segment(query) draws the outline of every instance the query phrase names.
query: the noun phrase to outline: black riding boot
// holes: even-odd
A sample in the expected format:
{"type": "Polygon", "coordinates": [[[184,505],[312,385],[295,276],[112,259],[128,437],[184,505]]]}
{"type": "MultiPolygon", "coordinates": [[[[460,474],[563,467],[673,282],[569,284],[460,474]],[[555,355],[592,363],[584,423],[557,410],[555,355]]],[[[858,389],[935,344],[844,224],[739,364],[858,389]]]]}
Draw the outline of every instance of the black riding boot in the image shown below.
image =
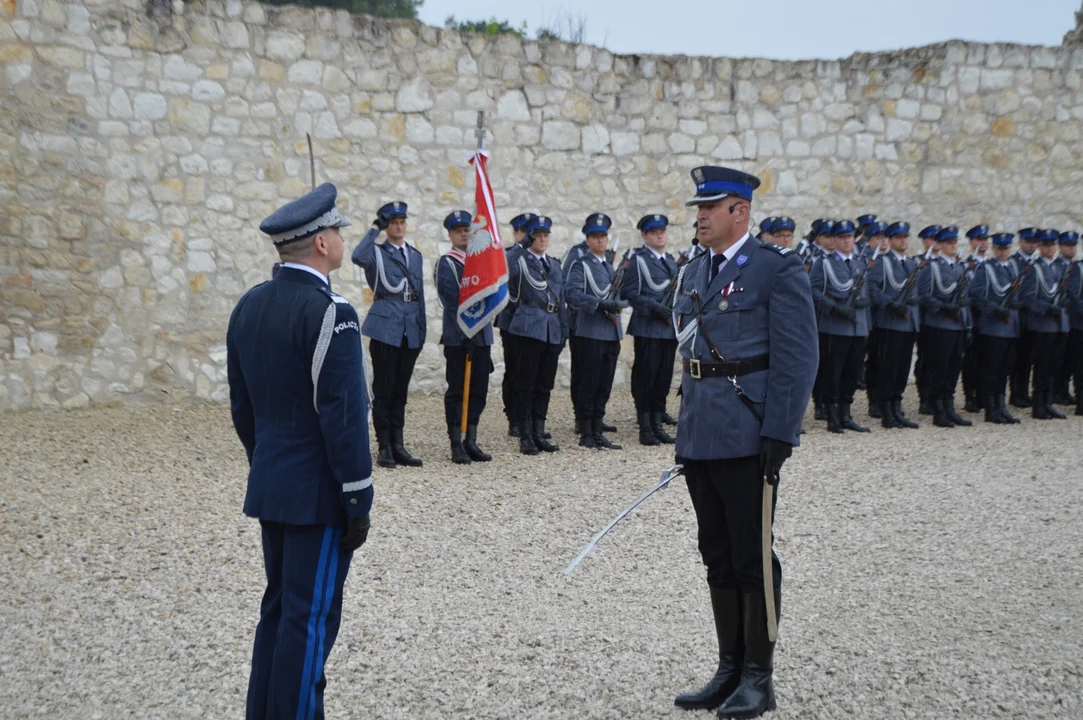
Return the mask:
{"type": "Polygon", "coordinates": [[[1054,419],[1066,419],[1066,416],[1054,408],[1053,403],[1053,393],[1050,391],[1043,392],[1044,406],[1048,414],[1054,419]]]}
{"type": "Polygon", "coordinates": [[[934,412],[934,425],[938,427],[955,428],[955,423],[951,420],[947,414],[947,407],[946,398],[941,397],[937,397],[932,400],[934,412]]]}
{"type": "Polygon", "coordinates": [[[711,603],[714,619],[719,651],[719,664],[715,674],[707,684],[698,690],[678,695],[674,702],[676,706],[686,709],[716,709],[737,687],[741,679],[742,656],[742,631],[741,596],[737,590],[722,590],[711,587],[710,592],[711,603]]]}
{"type": "Polygon", "coordinates": [[[463,442],[464,448],[472,461],[486,462],[491,461],[492,457],[480,449],[476,443],[477,429],[477,425],[468,425],[466,435],[463,442]]]}
{"type": "Polygon", "coordinates": [[[396,463],[391,450],[390,430],[379,430],[376,432],[378,444],[378,460],[377,464],[381,467],[392,469],[396,468],[396,463]]]}
{"type": "Polygon", "coordinates": [[[601,448],[606,449],[621,450],[622,446],[612,443],[609,439],[605,437],[603,433],[605,426],[601,418],[595,418],[592,422],[593,438],[595,445],[601,448]]]}
{"type": "Polygon", "coordinates": [[[894,415],[891,401],[884,400],[879,403],[879,410],[878,415],[881,419],[881,426],[887,429],[894,429],[902,427],[894,415]]]}
{"type": "Polygon", "coordinates": [[[534,437],[530,431],[531,425],[531,419],[528,417],[523,419],[518,423],[521,431],[520,438],[520,453],[527,455],[537,455],[540,451],[535,442],[534,437]]]}
{"type": "Polygon", "coordinates": [[[448,434],[450,443],[451,457],[452,461],[457,464],[471,464],[471,458],[463,446],[461,428],[457,425],[448,427],[448,434]]]}
{"type": "Polygon", "coordinates": [[[520,437],[520,423],[515,420],[509,419],[508,437],[520,437]]]}
{"type": "Polygon", "coordinates": [[[606,423],[604,421],[600,421],[600,427],[602,432],[617,432],[617,427],[606,423]]]}
{"type": "Polygon", "coordinates": [[[964,426],[972,426],[972,422],[961,417],[957,412],[954,405],[954,399],[952,396],[948,396],[944,399],[946,415],[955,425],[964,426]]]}
{"type": "Polygon", "coordinates": [[[547,438],[549,437],[545,431],[545,425],[546,421],[543,419],[534,419],[533,424],[533,435],[534,443],[539,450],[546,452],[555,452],[559,450],[559,447],[549,442],[547,438]]]}
{"type": "MultiPolygon", "coordinates": [[[[639,431],[639,444],[646,446],[657,446],[661,444],[659,440],[655,435],[652,426],[652,415],[649,413],[638,413],[639,431]]],[[[580,444],[584,444],[581,440],[580,444]]]]}
{"type": "Polygon", "coordinates": [[[1019,424],[1021,421],[1010,414],[1007,409],[1005,394],[1000,394],[996,395],[997,409],[1004,422],[1012,424],[1019,424]]]}
{"type": "Polygon", "coordinates": [[[841,424],[844,429],[864,433],[870,432],[869,428],[859,425],[852,419],[851,412],[851,405],[847,403],[840,404],[840,418],[841,424]]]}
{"type": "Polygon", "coordinates": [[[667,425],[674,426],[678,424],[677,420],[671,417],[667,412],[663,412],[663,423],[667,425]]]}
{"type": "MultiPolygon", "coordinates": [[[[576,420],[576,430],[580,437],[578,444],[582,447],[593,449],[601,449],[594,440],[592,422],[590,419],[576,420]]],[[[643,430],[641,425],[640,441],[643,442],[643,430]]],[[[658,444],[656,441],[654,444],[658,444]]]]}
{"type": "Polygon", "coordinates": [[[825,407],[827,422],[827,428],[830,433],[841,434],[844,432],[840,422],[840,406],[833,404],[827,404],[825,407]]]}
{"type": "Polygon", "coordinates": [[[935,415],[936,411],[936,402],[926,394],[924,395],[920,395],[919,404],[919,415],[935,415]]]}
{"type": "Polygon", "coordinates": [[[722,703],[717,712],[718,718],[755,718],[777,708],[773,687],[773,656],[775,643],[769,639],[767,624],[767,612],[775,612],[778,619],[781,593],[776,589],[776,607],[767,611],[763,593],[743,594],[742,601],[744,655],[740,681],[735,691],[722,703]]]}
{"type": "Polygon", "coordinates": [[[985,422],[995,424],[1006,424],[1006,423],[999,411],[997,404],[997,398],[994,396],[987,396],[985,399],[985,413],[984,418],[985,422]]]}
{"type": "Polygon", "coordinates": [[[675,439],[667,434],[663,426],[662,419],[662,413],[653,413],[651,416],[651,428],[656,438],[663,444],[675,444],[675,439]]]}
{"type": "Polygon", "coordinates": [[[882,403],[879,399],[878,392],[870,389],[867,394],[869,405],[868,413],[871,418],[877,419],[881,419],[884,417],[882,403]]]}
{"type": "Polygon", "coordinates": [[[1045,420],[1052,419],[1052,415],[1048,411],[1043,401],[1043,393],[1035,391],[1032,396],[1032,401],[1031,405],[1032,411],[1032,418],[1036,419],[1045,420]]]}
{"type": "Polygon", "coordinates": [[[814,420],[821,421],[827,420],[827,413],[825,404],[819,400],[814,400],[814,420]]]}
{"type": "Polygon", "coordinates": [[[391,450],[396,463],[411,467],[420,467],[423,465],[422,460],[415,458],[405,449],[403,439],[403,428],[391,429],[391,450]]]}
{"type": "Polygon", "coordinates": [[[901,427],[909,429],[916,429],[920,427],[920,424],[909,420],[904,414],[902,410],[902,403],[900,399],[895,399],[891,401],[892,412],[898,425],[901,427]]]}

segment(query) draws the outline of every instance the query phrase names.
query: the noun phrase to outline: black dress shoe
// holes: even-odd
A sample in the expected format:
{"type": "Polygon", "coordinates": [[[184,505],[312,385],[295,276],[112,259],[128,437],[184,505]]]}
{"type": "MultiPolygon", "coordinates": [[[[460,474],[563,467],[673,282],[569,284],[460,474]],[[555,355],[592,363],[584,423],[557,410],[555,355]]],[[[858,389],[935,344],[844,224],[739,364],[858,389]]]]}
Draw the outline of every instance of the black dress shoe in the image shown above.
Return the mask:
{"type": "Polygon", "coordinates": [[[663,444],[675,444],[675,439],[668,435],[663,425],[661,413],[654,413],[650,415],[651,423],[651,428],[655,437],[663,444]]]}
{"type": "Polygon", "coordinates": [[[463,446],[472,461],[485,462],[491,461],[492,457],[479,448],[476,443],[477,425],[468,425],[466,435],[463,441],[463,446]]]}
{"type": "Polygon", "coordinates": [[[396,463],[391,450],[390,430],[377,430],[378,452],[377,465],[387,469],[396,469],[396,463]]]}
{"type": "Polygon", "coordinates": [[[663,423],[667,425],[674,426],[678,424],[677,420],[671,417],[667,412],[663,412],[663,423]]]}
{"type": "Polygon", "coordinates": [[[419,459],[414,457],[404,448],[403,431],[401,428],[391,429],[391,451],[396,463],[410,467],[421,467],[424,463],[419,459]]]}
{"type": "Polygon", "coordinates": [[[661,444],[659,440],[655,435],[652,429],[652,424],[651,420],[652,416],[650,413],[638,413],[639,427],[639,444],[646,446],[657,446],[661,444]]]}

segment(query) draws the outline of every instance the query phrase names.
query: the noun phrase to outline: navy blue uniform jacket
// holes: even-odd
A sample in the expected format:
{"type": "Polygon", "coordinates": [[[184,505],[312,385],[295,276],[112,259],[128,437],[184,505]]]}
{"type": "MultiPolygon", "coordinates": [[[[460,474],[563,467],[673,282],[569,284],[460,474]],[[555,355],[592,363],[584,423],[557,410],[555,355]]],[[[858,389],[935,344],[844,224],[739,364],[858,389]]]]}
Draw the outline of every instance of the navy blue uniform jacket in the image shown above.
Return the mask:
{"type": "Polygon", "coordinates": [[[344,525],[347,518],[362,515],[370,511],[373,496],[368,428],[368,399],[365,388],[358,316],[352,306],[312,273],[283,266],[273,279],[249,290],[239,301],[230,318],[227,334],[227,365],[233,423],[251,464],[243,513],[266,521],[300,525],[344,525]]]}

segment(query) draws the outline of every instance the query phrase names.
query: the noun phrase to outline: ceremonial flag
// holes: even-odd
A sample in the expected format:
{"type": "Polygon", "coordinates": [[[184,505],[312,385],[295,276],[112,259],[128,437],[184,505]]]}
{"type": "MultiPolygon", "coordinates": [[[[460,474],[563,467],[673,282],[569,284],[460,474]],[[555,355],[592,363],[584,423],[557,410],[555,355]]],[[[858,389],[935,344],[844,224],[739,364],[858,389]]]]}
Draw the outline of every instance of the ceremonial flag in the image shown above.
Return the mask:
{"type": "Polygon", "coordinates": [[[479,150],[470,156],[469,161],[476,169],[475,214],[470,230],[459,295],[457,322],[461,330],[471,338],[488,324],[493,322],[508,302],[508,273],[507,264],[500,236],[492,190],[487,171],[488,152],[479,150]]]}

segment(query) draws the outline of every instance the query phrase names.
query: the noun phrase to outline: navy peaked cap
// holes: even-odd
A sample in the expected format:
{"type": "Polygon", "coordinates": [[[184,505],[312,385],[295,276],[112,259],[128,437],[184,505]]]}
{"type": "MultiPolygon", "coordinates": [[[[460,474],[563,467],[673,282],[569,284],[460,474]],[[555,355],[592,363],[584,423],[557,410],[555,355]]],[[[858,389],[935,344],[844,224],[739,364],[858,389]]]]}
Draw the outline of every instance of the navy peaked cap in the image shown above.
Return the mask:
{"type": "Polygon", "coordinates": [[[529,232],[534,232],[540,230],[547,232],[551,231],[552,223],[551,218],[544,216],[535,216],[523,229],[529,232]]]}
{"type": "Polygon", "coordinates": [[[685,203],[689,206],[705,202],[715,201],[731,196],[735,196],[751,201],[755,190],[760,186],[761,182],[758,177],[742,171],[723,167],[711,166],[702,166],[691,170],[691,176],[696,186],[696,195],[685,203]]]}
{"type": "Polygon", "coordinates": [[[649,214],[642,217],[638,222],[636,227],[643,233],[659,228],[664,228],[668,226],[669,221],[667,216],[659,214],[649,214]]]}
{"type": "Polygon", "coordinates": [[[867,237],[871,237],[875,235],[886,234],[888,227],[887,223],[879,221],[874,221],[864,226],[864,232],[867,237]]]}
{"type": "Polygon", "coordinates": [[[1059,236],[1058,243],[1061,244],[1073,245],[1078,243],[1079,237],[1079,233],[1074,231],[1066,231],[1059,236]]]}
{"type": "Polygon", "coordinates": [[[839,236],[856,233],[854,223],[848,220],[841,220],[833,225],[831,232],[832,236],[839,236]]]}
{"type": "Polygon", "coordinates": [[[959,234],[957,226],[946,226],[939,231],[936,235],[936,242],[946,242],[957,241],[959,234]]]}
{"type": "Polygon", "coordinates": [[[777,218],[773,216],[771,216],[763,219],[759,225],[759,230],[762,232],[766,232],[770,233],[773,224],[777,218]]]}
{"type": "Polygon", "coordinates": [[[457,227],[469,226],[472,221],[472,217],[470,213],[464,210],[456,210],[449,214],[445,219],[443,223],[445,229],[450,230],[457,227]]]}
{"type": "Polygon", "coordinates": [[[388,220],[401,217],[402,218],[407,218],[407,203],[400,201],[396,201],[385,204],[376,213],[381,217],[388,220]]]}
{"type": "Polygon", "coordinates": [[[305,237],[324,229],[334,227],[343,227],[352,225],[340,216],[335,205],[337,190],[332,183],[323,183],[312,191],[303,196],[284,205],[261,222],[260,231],[270,236],[273,243],[277,246],[305,237]]]}
{"type": "Polygon", "coordinates": [[[1042,229],[1037,232],[1036,239],[1038,243],[1043,244],[1055,243],[1059,237],[1059,232],[1054,229],[1042,229]]]}
{"type": "Polygon", "coordinates": [[[788,230],[794,231],[796,227],[795,221],[791,218],[787,216],[781,216],[775,218],[770,228],[769,232],[772,234],[788,230]]]}
{"type": "Polygon", "coordinates": [[[995,246],[1009,246],[1013,243],[1014,234],[1005,232],[1003,233],[997,233],[991,236],[991,243],[995,246]]]}
{"type": "Polygon", "coordinates": [[[942,227],[938,225],[931,225],[922,229],[919,233],[919,238],[925,239],[926,238],[935,238],[942,229],[942,227]]]}
{"type": "Polygon", "coordinates": [[[910,234],[911,230],[910,224],[906,222],[896,222],[887,227],[886,233],[889,237],[893,237],[910,234]]]}
{"type": "Polygon", "coordinates": [[[967,231],[966,236],[971,239],[984,239],[989,237],[989,226],[985,224],[981,224],[973,227],[967,231]]]}
{"type": "Polygon", "coordinates": [[[1038,232],[1038,229],[1031,227],[1020,229],[1018,233],[1020,240],[1027,240],[1034,241],[1038,232]]]}
{"type": "Polygon", "coordinates": [[[514,230],[524,229],[527,224],[528,224],[538,216],[533,213],[524,213],[514,217],[511,221],[511,225],[514,230]]]}
{"type": "Polygon", "coordinates": [[[587,218],[582,229],[583,234],[587,236],[598,233],[606,234],[613,224],[611,218],[603,213],[594,213],[587,218]]]}

